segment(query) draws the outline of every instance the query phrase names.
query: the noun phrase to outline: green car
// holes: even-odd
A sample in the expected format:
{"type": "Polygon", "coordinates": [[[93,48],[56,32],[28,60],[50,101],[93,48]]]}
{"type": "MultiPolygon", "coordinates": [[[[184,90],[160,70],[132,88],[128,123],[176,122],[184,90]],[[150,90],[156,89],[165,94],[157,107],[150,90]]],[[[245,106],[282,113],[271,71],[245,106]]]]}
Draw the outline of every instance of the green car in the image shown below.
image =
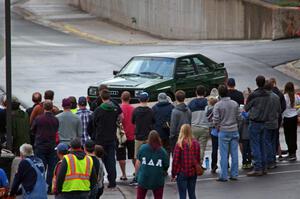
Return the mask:
{"type": "Polygon", "coordinates": [[[132,103],[138,102],[138,97],[141,92],[148,92],[150,96],[150,101],[157,101],[157,96],[160,92],[164,92],[174,100],[174,95],[177,90],[185,90],[187,97],[191,97],[195,96],[195,89],[197,85],[203,85],[209,90],[217,86],[226,82],[228,75],[223,63],[219,64],[200,54],[171,52],[169,53],[158,53],[137,55],[130,59],[126,65],[119,71],[113,71],[114,77],[110,79],[88,88],[88,98],[90,102],[97,98],[98,88],[100,84],[106,84],[109,88],[111,96],[115,100],[120,101],[120,98],[123,91],[128,91],[131,93],[132,103]]]}

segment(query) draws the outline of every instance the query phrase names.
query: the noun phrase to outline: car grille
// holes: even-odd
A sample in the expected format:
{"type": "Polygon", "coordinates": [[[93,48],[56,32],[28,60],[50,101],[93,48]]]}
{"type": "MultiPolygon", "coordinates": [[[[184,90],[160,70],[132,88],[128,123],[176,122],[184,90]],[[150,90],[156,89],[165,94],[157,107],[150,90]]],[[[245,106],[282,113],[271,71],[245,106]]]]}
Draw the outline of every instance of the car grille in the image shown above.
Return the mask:
{"type": "Polygon", "coordinates": [[[130,90],[132,91],[128,90],[123,89],[125,90],[113,89],[110,88],[109,91],[112,98],[120,98],[123,92],[126,91],[130,92],[131,97],[134,98],[135,96],[134,95],[134,91],[130,90]]]}

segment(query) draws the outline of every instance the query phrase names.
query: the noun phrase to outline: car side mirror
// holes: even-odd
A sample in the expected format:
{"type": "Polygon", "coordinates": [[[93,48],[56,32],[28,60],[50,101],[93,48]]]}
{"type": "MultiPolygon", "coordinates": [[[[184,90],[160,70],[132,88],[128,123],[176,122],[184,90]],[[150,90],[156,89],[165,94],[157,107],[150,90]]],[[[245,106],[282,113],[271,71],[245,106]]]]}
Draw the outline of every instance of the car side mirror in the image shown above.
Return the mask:
{"type": "Polygon", "coordinates": [[[184,78],[188,75],[184,72],[177,72],[176,74],[176,78],[180,79],[183,78],[184,78]]]}
{"type": "Polygon", "coordinates": [[[119,72],[120,71],[114,70],[113,71],[113,75],[117,75],[119,72]]]}
{"type": "Polygon", "coordinates": [[[220,67],[224,67],[224,63],[220,63],[216,66],[220,67]]]}

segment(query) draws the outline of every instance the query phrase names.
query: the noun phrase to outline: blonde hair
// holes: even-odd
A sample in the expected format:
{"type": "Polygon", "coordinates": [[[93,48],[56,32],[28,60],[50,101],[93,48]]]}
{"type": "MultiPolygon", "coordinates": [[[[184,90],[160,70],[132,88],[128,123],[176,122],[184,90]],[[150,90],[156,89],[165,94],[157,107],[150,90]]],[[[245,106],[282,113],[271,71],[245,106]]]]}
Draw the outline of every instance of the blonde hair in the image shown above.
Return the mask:
{"type": "Polygon", "coordinates": [[[209,96],[208,99],[208,103],[210,106],[214,106],[218,101],[218,99],[217,98],[213,96],[209,96]]]}
{"type": "Polygon", "coordinates": [[[189,124],[183,124],[181,127],[177,143],[180,148],[183,149],[184,142],[187,142],[190,148],[192,145],[192,139],[193,139],[191,127],[189,124]]]}

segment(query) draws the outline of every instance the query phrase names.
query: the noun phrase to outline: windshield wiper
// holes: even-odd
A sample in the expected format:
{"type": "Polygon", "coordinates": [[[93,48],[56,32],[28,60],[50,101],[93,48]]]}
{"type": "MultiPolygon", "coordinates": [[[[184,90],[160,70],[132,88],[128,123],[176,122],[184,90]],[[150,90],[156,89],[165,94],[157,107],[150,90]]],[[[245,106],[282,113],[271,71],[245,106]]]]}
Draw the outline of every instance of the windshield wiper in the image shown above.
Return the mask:
{"type": "Polygon", "coordinates": [[[157,73],[153,72],[142,72],[139,74],[148,75],[156,76],[162,79],[163,77],[163,76],[157,73]]]}
{"type": "Polygon", "coordinates": [[[123,74],[118,74],[117,77],[126,76],[140,76],[140,74],[132,73],[121,73],[123,74]]]}

